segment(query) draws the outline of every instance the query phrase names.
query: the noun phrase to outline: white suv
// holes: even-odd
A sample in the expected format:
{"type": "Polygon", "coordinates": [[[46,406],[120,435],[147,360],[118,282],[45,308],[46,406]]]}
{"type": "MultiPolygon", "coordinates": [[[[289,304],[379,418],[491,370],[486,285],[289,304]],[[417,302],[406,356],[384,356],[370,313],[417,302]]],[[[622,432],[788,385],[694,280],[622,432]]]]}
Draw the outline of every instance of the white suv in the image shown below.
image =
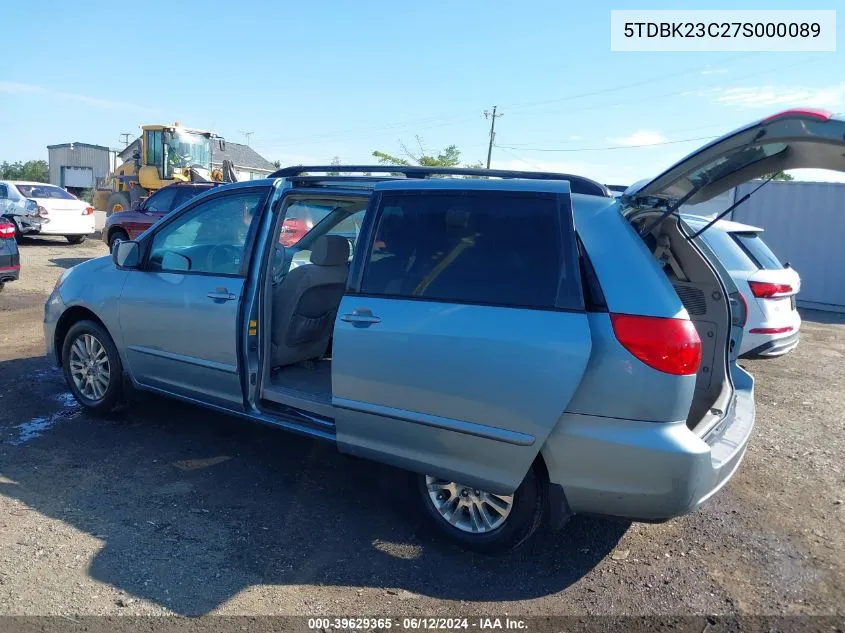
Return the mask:
{"type": "MultiPolygon", "coordinates": [[[[760,237],[761,228],[720,219],[715,225],[702,234],[702,238],[713,250],[731,276],[746,303],[747,315],[739,356],[747,358],[776,357],[785,354],[798,345],[801,319],[796,307],[795,298],[800,289],[800,275],[787,264],[783,264],[760,237]]],[[[684,220],[697,231],[706,225],[709,220],[685,215],[684,220]]]]}

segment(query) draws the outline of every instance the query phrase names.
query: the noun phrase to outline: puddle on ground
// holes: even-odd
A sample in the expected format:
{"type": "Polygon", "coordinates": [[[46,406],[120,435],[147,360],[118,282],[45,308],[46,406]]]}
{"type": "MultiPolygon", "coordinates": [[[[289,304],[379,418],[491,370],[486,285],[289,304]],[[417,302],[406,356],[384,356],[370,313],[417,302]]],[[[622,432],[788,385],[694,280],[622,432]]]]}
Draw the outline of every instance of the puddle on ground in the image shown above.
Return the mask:
{"type": "Polygon", "coordinates": [[[17,432],[17,436],[11,439],[6,443],[16,446],[20,446],[29,442],[35,439],[64,419],[68,419],[75,416],[79,413],[79,407],[75,399],[69,392],[55,395],[55,400],[62,404],[63,409],[49,416],[44,416],[33,418],[28,422],[13,427],[13,432],[17,432]]]}
{"type": "Polygon", "coordinates": [[[48,379],[53,378],[60,374],[59,368],[54,367],[48,367],[48,368],[37,370],[28,374],[28,377],[36,380],[43,381],[48,379]]]}

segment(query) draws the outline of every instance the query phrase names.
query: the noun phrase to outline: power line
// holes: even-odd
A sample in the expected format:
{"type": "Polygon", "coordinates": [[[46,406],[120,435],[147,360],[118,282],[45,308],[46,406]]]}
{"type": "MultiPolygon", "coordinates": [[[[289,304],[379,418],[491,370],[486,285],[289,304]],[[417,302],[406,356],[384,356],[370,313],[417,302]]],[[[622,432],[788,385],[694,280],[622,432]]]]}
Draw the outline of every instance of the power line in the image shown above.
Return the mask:
{"type": "Polygon", "coordinates": [[[129,143],[129,138],[131,138],[132,134],[130,133],[122,133],[120,134],[121,140],[122,143],[123,141],[124,147],[127,147],[129,143]]]}
{"type": "Polygon", "coordinates": [[[701,137],[682,139],[655,143],[599,147],[579,148],[530,148],[524,147],[496,146],[501,149],[517,149],[521,151],[548,152],[572,152],[599,151],[653,147],[705,140],[711,140],[719,137],[717,136],[707,136],[701,137]]]}
{"type": "MultiPolygon", "coordinates": [[[[698,65],[684,70],[668,74],[664,74],[629,84],[604,88],[597,90],[551,99],[512,105],[508,106],[509,110],[527,108],[554,103],[579,99],[606,93],[633,88],[668,79],[695,73],[701,74],[701,66],[698,65]]],[[[726,59],[722,63],[729,63],[749,56],[753,54],[749,52],[726,59]]]]}
{"type": "Polygon", "coordinates": [[[250,144],[250,137],[255,133],[251,131],[240,131],[240,133],[244,136],[245,142],[245,143],[248,147],[250,144]]]}
{"type": "MultiPolygon", "coordinates": [[[[693,89],[687,88],[656,94],[639,95],[633,98],[615,102],[587,106],[574,112],[586,111],[591,112],[627,105],[634,103],[640,104],[647,100],[654,101],[662,98],[730,88],[723,83],[722,85],[711,85],[693,89]]],[[[737,77],[732,77],[731,81],[741,81],[774,72],[778,72],[817,61],[813,59],[804,59],[793,64],[777,67],[763,69],[737,77]]],[[[514,112],[513,116],[534,116],[561,113],[573,114],[571,109],[558,109],[535,112],[514,112]]]]}
{"type": "MultiPolygon", "coordinates": [[[[665,131],[665,134],[670,136],[676,134],[687,132],[717,128],[723,130],[735,130],[749,122],[745,119],[735,124],[725,124],[721,123],[690,127],[665,131]]],[[[584,140],[580,137],[574,137],[569,139],[553,142],[565,145],[569,145],[584,140]]],[[[525,143],[512,143],[510,147],[517,149],[522,149],[538,144],[534,142],[527,142],[525,143]]]]}
{"type": "Polygon", "coordinates": [[[533,162],[519,156],[514,153],[508,149],[504,147],[500,146],[495,146],[500,149],[515,159],[528,165],[534,169],[538,171],[547,171],[537,164],[533,162]]]}

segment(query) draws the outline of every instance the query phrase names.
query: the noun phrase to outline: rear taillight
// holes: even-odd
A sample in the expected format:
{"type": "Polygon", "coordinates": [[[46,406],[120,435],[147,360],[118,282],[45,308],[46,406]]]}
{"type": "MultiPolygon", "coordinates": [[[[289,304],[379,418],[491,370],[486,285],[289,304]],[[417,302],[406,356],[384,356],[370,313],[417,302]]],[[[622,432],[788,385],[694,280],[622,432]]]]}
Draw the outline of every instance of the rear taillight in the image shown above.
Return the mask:
{"type": "Polygon", "coordinates": [[[787,295],[793,293],[793,288],[788,284],[780,284],[765,282],[750,281],[749,284],[751,290],[754,296],[758,298],[770,298],[787,295]]]}
{"type": "Polygon", "coordinates": [[[39,205],[37,208],[37,212],[36,215],[40,217],[48,217],[48,212],[44,207],[39,205]]]}
{"type": "Polygon", "coordinates": [[[15,235],[15,226],[9,223],[0,223],[0,239],[14,239],[15,235]]]}
{"type": "Polygon", "coordinates": [[[744,296],[739,292],[734,292],[729,295],[729,299],[731,310],[732,324],[735,326],[743,327],[747,324],[748,310],[748,305],[744,296]]]}
{"type": "Polygon", "coordinates": [[[818,119],[818,120],[827,121],[831,119],[833,115],[831,112],[826,110],[813,108],[794,108],[782,111],[763,119],[762,123],[769,123],[781,118],[799,116],[818,119]]]}
{"type": "Polygon", "coordinates": [[[611,321],[616,338],[628,351],[645,364],[657,370],[674,375],[692,375],[696,373],[701,361],[701,342],[693,323],[687,319],[666,318],[619,314],[611,314],[611,321]]]}
{"type": "Polygon", "coordinates": [[[784,326],[786,327],[768,328],[753,328],[749,330],[750,333],[757,334],[778,334],[787,333],[793,330],[793,326],[784,326]]]}
{"type": "Polygon", "coordinates": [[[94,210],[93,207],[89,206],[83,210],[82,215],[85,216],[93,214],[94,210]]]}

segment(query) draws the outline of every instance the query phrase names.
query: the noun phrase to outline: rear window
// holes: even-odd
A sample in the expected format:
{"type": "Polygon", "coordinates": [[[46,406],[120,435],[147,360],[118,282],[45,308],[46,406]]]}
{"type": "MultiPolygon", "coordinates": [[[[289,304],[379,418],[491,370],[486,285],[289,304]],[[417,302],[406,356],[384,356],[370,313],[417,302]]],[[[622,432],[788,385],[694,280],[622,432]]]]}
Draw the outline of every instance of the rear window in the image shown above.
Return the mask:
{"type": "Polygon", "coordinates": [[[77,198],[63,189],[55,186],[47,185],[31,185],[17,184],[16,186],[19,192],[26,198],[47,199],[51,198],[58,199],[77,200],[77,198]]]}
{"type": "Polygon", "coordinates": [[[746,271],[751,272],[756,271],[759,267],[756,263],[738,243],[725,231],[712,227],[700,235],[713,250],[726,270],[731,271],[746,271]]]}
{"type": "Polygon", "coordinates": [[[775,270],[783,269],[783,264],[765,243],[756,232],[733,232],[732,236],[744,251],[757,265],[760,269],[775,270]]]}
{"type": "Polygon", "coordinates": [[[558,211],[559,199],[551,194],[515,194],[498,192],[444,193],[428,191],[383,195],[372,250],[363,275],[361,292],[369,294],[447,302],[550,309],[557,307],[582,307],[574,234],[570,220],[562,228],[558,211]]]}

